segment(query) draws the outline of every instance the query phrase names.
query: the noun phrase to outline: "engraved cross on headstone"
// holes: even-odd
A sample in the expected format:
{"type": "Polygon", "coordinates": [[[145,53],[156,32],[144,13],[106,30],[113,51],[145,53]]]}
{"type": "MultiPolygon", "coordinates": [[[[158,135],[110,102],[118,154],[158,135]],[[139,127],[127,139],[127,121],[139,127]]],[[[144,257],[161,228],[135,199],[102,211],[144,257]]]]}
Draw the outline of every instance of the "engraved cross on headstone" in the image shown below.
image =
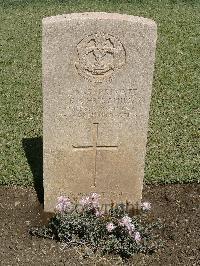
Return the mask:
{"type": "Polygon", "coordinates": [[[93,181],[93,187],[97,186],[96,185],[96,181],[97,163],[97,151],[100,150],[105,150],[103,151],[109,150],[107,151],[113,150],[117,150],[118,146],[116,146],[98,145],[98,129],[99,123],[93,123],[93,141],[92,145],[82,145],[78,146],[72,145],[74,149],[81,151],[81,150],[86,151],[91,151],[93,152],[94,164],[93,181]]]}

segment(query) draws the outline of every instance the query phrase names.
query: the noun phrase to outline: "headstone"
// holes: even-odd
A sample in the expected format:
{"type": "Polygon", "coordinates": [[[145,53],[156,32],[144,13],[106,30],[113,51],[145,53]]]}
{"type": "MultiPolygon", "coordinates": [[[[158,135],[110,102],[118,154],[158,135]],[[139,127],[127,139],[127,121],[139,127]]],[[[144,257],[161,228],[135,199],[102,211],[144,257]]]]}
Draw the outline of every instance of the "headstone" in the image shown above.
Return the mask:
{"type": "Polygon", "coordinates": [[[103,203],[118,202],[129,202],[135,205],[140,204],[142,193],[149,111],[154,65],[156,41],[156,24],[152,20],[128,15],[101,13],[84,13],[80,14],[72,14],[60,15],[43,19],[43,68],[44,132],[44,208],[46,212],[54,211],[58,195],[65,195],[78,198],[91,192],[100,193],[103,203]]]}

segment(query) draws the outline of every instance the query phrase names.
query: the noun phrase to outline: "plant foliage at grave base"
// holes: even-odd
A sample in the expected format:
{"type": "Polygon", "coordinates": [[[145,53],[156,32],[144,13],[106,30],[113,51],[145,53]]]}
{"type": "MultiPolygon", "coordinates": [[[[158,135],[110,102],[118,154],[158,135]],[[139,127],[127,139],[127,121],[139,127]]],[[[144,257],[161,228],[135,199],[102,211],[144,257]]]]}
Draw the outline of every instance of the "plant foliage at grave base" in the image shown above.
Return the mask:
{"type": "Polygon", "coordinates": [[[153,232],[155,228],[159,228],[161,225],[159,221],[155,222],[151,220],[148,212],[147,214],[148,206],[144,205],[142,213],[141,214],[130,218],[126,212],[123,204],[111,208],[107,214],[101,212],[97,194],[93,193],[81,201],[79,206],[71,203],[68,198],[60,197],[59,200],[57,207],[56,205],[57,212],[53,218],[49,221],[48,225],[40,228],[32,228],[30,231],[31,235],[34,235],[46,238],[50,238],[62,242],[67,247],[84,245],[90,248],[94,252],[99,251],[103,254],[114,254],[119,255],[123,258],[127,258],[137,253],[141,253],[152,254],[159,246],[159,241],[157,236],[153,232]]]}

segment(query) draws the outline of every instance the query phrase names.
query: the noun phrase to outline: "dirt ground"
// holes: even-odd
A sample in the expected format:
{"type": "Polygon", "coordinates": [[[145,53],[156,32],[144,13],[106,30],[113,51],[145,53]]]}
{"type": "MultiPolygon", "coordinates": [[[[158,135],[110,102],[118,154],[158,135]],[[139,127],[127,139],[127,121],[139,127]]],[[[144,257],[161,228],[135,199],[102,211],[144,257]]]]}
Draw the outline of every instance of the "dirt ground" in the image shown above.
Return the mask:
{"type": "Polygon", "coordinates": [[[36,226],[42,224],[42,209],[39,204],[36,193],[33,188],[11,187],[0,187],[0,265],[43,265],[121,265],[124,263],[126,265],[160,265],[164,266],[175,265],[182,265],[187,266],[196,265],[200,265],[200,190],[200,184],[189,184],[185,185],[146,186],[144,187],[143,198],[151,202],[153,209],[153,215],[160,218],[164,226],[160,233],[164,246],[152,255],[137,255],[133,257],[126,262],[122,262],[120,258],[108,256],[102,257],[98,254],[94,254],[89,250],[82,250],[82,248],[65,249],[62,244],[49,239],[43,239],[35,237],[31,237],[28,231],[32,226],[36,226]]]}

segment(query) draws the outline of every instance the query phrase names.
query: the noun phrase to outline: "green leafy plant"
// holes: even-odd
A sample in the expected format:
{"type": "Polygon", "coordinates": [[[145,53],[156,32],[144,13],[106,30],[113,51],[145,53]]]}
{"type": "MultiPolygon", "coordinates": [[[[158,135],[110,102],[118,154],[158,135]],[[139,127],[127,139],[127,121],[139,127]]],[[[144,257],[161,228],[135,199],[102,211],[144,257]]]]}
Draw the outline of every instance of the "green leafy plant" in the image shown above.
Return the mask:
{"type": "Polygon", "coordinates": [[[139,252],[146,253],[152,253],[158,248],[158,242],[152,236],[152,230],[159,225],[157,223],[149,221],[147,211],[150,211],[150,203],[146,202],[142,203],[142,212],[136,216],[130,217],[126,211],[125,206],[121,204],[117,206],[112,205],[107,213],[101,211],[99,201],[100,196],[93,192],[92,194],[81,199],[79,204],[71,202],[69,198],[62,196],[58,198],[58,203],[56,207],[56,215],[49,221],[48,225],[41,228],[31,228],[30,234],[50,238],[63,242],[67,247],[81,245],[86,245],[94,251],[100,250],[104,254],[108,254],[112,253],[117,254],[124,258],[127,258],[139,252]]]}

